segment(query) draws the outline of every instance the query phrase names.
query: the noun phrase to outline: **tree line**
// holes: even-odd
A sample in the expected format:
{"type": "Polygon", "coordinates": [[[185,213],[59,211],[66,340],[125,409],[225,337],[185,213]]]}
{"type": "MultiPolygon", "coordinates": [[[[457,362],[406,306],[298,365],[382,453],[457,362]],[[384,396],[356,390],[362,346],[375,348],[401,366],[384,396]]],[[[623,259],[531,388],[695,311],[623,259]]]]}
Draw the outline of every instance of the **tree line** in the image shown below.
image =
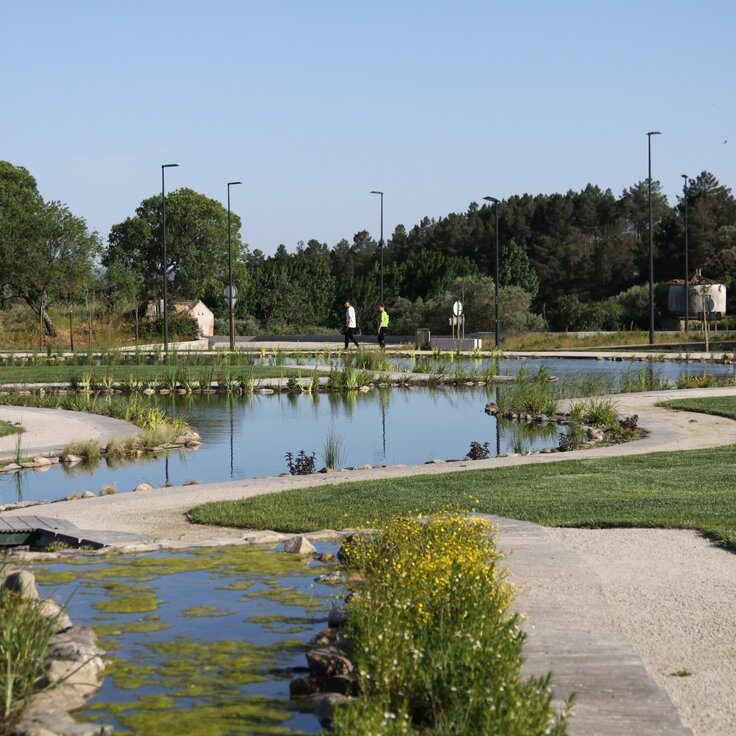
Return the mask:
{"type": "MultiPolygon", "coordinates": [[[[221,203],[186,187],[169,193],[166,199],[167,263],[162,263],[162,195],[147,197],[129,217],[112,227],[106,243],[62,203],[45,201],[27,169],[0,161],[0,267],[3,277],[2,301],[21,299],[44,321],[48,335],[55,332],[46,308],[53,303],[71,303],[94,296],[105,301],[111,312],[122,312],[143,301],[161,298],[164,270],[172,299],[202,299],[221,318],[227,314],[224,290],[228,274],[227,210],[221,203]]],[[[499,203],[501,329],[610,329],[647,325],[649,263],[647,181],[637,182],[618,196],[591,183],[579,192],[514,195],[499,203]]],[[[372,333],[380,297],[379,244],[365,229],[333,245],[314,239],[299,243],[294,253],[281,244],[272,256],[248,248],[241,236],[241,218],[231,213],[232,278],[239,291],[236,313],[239,334],[317,331],[341,326],[343,299],[350,298],[357,307],[361,327],[372,333]]],[[[394,333],[410,334],[420,326],[447,333],[451,302],[459,298],[466,303],[467,330],[492,330],[495,318],[493,296],[495,225],[493,206],[471,203],[466,211],[435,219],[425,218],[409,229],[399,224],[384,247],[384,293],[394,333]]],[[[690,264],[733,289],[736,284],[736,202],[730,190],[706,170],[686,183],[690,264]]],[[[657,181],[652,183],[656,282],[684,277],[684,194],[671,206],[657,181]]],[[[666,299],[659,298],[658,310],[666,308],[666,299]]]]}

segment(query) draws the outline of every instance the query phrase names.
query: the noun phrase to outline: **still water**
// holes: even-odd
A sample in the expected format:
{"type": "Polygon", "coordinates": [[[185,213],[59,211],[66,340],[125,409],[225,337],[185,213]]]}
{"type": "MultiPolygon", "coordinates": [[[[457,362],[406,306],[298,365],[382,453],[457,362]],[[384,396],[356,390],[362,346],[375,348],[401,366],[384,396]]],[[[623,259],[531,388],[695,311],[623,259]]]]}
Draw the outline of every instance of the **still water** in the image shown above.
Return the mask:
{"type": "Polygon", "coordinates": [[[489,444],[490,455],[557,446],[559,433],[566,430],[553,425],[532,432],[514,422],[498,422],[483,411],[486,403],[495,399],[494,387],[434,388],[411,388],[328,394],[220,395],[154,398],[173,415],[181,415],[200,433],[203,445],[195,451],[177,451],[156,458],[125,462],[112,467],[103,460],[94,468],[54,466],[46,472],[27,471],[0,475],[0,504],[20,500],[52,500],[85,490],[97,492],[105,485],[112,484],[122,493],[145,481],[158,488],[167,484],[181,485],[191,481],[210,482],[244,479],[286,472],[285,452],[315,454],[317,470],[324,465],[324,444],[331,431],[341,439],[343,456],[342,467],[359,465],[420,464],[432,459],[456,459],[465,457],[472,441],[489,444]]]}
{"type": "MultiPolygon", "coordinates": [[[[101,690],[75,718],[113,724],[117,733],[231,736],[236,735],[321,733],[317,719],[289,698],[289,683],[305,665],[305,643],[326,626],[327,614],[340,590],[313,579],[330,568],[317,561],[268,550],[240,547],[228,547],[141,555],[112,555],[74,558],[33,566],[43,597],[51,596],[65,606],[75,625],[94,627],[110,664],[101,690]]],[[[334,545],[319,544],[318,551],[336,552],[334,545]]]]}
{"type": "MultiPolygon", "coordinates": [[[[342,441],[342,466],[424,463],[432,459],[463,459],[473,441],[489,444],[490,455],[557,447],[560,427],[528,431],[517,423],[497,421],[483,412],[485,404],[496,399],[496,388],[492,387],[415,387],[345,393],[226,396],[221,395],[152,398],[170,413],[183,416],[200,434],[204,445],[195,451],[174,452],[160,457],[109,465],[104,460],[95,467],[53,468],[44,473],[32,470],[0,475],[0,504],[24,500],[54,500],[86,490],[97,492],[105,485],[114,485],[119,492],[128,492],[144,481],[156,487],[189,483],[237,480],[286,472],[285,452],[316,454],[316,468],[324,466],[324,447],[331,431],[342,441]]],[[[652,363],[599,361],[587,359],[561,359],[553,360],[500,360],[500,374],[534,376],[543,365],[548,375],[558,377],[561,395],[582,395],[576,391],[584,382],[595,382],[595,394],[634,389],[628,384],[653,383],[675,385],[679,376],[713,375],[734,381],[733,365],[673,362],[652,363]]],[[[489,359],[466,360],[462,364],[463,371],[485,371],[489,359]]],[[[431,369],[451,374],[455,367],[446,360],[436,364],[428,354],[431,369]]],[[[410,371],[414,360],[406,358],[397,367],[410,371]]]]}

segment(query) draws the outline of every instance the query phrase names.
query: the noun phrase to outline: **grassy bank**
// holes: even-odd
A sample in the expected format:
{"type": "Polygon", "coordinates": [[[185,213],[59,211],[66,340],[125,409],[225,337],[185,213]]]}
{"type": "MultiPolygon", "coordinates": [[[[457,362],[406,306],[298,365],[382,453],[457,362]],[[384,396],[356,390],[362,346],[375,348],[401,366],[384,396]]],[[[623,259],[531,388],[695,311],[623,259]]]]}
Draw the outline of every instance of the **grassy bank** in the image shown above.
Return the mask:
{"type": "Polygon", "coordinates": [[[264,366],[256,365],[225,369],[220,367],[198,366],[187,369],[170,367],[159,365],[102,365],[91,367],[60,364],[58,365],[10,365],[0,366],[0,384],[61,383],[102,385],[111,381],[127,383],[133,380],[143,384],[154,383],[167,383],[173,379],[195,381],[214,381],[246,377],[256,379],[265,378],[296,377],[299,373],[297,369],[281,366],[264,366]]]}
{"type": "Polygon", "coordinates": [[[713,449],[648,454],[629,457],[566,461],[446,474],[360,482],[293,490],[238,501],[206,504],[191,511],[195,521],[201,523],[296,532],[326,528],[342,528],[386,521],[393,515],[415,512],[429,513],[474,498],[472,505],[481,512],[536,522],[547,526],[600,527],[652,527],[697,529],[731,548],[736,548],[736,445],[713,449]]]}
{"type": "Polygon", "coordinates": [[[736,397],[706,397],[700,398],[679,399],[663,402],[659,405],[676,409],[713,415],[726,417],[732,419],[736,419],[736,397]]]}
{"type": "MultiPolygon", "coordinates": [[[[597,333],[582,336],[574,333],[530,333],[522,335],[504,337],[501,346],[503,350],[513,351],[536,350],[581,350],[593,348],[604,348],[613,349],[634,346],[647,346],[649,340],[648,331],[620,331],[619,332],[597,333]]],[[[680,332],[655,333],[655,345],[675,344],[692,342],[696,343],[704,341],[702,332],[693,330],[688,333],[680,332]]],[[[719,333],[718,341],[733,340],[733,333],[719,333]]]]}

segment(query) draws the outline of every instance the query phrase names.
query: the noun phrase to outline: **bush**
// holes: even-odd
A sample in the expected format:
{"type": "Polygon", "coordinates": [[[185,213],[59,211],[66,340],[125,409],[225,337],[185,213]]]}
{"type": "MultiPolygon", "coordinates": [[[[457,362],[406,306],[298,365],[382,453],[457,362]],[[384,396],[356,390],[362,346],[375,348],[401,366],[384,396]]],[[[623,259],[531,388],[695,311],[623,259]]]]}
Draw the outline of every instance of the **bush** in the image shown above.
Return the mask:
{"type": "Polygon", "coordinates": [[[551,704],[550,676],[521,679],[523,634],[517,615],[508,610],[515,592],[499,565],[500,555],[493,542],[489,522],[446,511],[430,518],[413,517],[393,519],[378,536],[356,536],[344,544],[343,553],[347,566],[358,573],[360,581],[348,605],[347,640],[349,655],[358,673],[359,695],[355,701],[339,707],[335,712],[334,733],[340,736],[371,733],[394,736],[421,733],[454,736],[465,734],[504,734],[514,736],[545,733],[559,736],[566,733],[568,707],[557,713],[551,704]]]}
{"type": "MultiPolygon", "coordinates": [[[[168,327],[169,339],[180,340],[196,340],[199,336],[199,327],[197,322],[194,318],[187,314],[170,310],[168,318],[168,327]]],[[[164,319],[163,316],[141,321],[139,327],[139,339],[143,341],[147,340],[152,341],[163,337],[164,329],[164,319]]]]}
{"type": "Polygon", "coordinates": [[[296,457],[290,452],[286,453],[285,458],[290,475],[303,475],[315,473],[316,454],[307,455],[304,450],[300,450],[296,457]]]}

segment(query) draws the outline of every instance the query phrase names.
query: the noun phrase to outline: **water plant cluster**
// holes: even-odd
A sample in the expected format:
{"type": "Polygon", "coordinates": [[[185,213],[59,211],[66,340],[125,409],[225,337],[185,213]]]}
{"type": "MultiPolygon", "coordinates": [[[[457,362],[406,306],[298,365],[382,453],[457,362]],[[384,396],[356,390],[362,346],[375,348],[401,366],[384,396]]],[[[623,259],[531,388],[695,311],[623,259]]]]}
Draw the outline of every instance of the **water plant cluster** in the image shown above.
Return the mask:
{"type": "Polygon", "coordinates": [[[354,590],[347,607],[348,653],[358,674],[359,698],[336,709],[333,727],[338,736],[358,733],[394,736],[420,733],[446,735],[500,733],[517,736],[535,733],[566,734],[570,702],[559,712],[552,707],[551,676],[522,678],[521,672],[524,635],[520,628],[518,615],[509,610],[515,592],[501,565],[501,555],[494,545],[488,521],[445,510],[428,518],[413,516],[391,519],[377,536],[357,535],[345,542],[342,555],[353,576],[354,590]]]}
{"type": "MultiPolygon", "coordinates": [[[[46,663],[44,656],[50,639],[56,628],[56,618],[44,615],[42,602],[22,597],[19,593],[2,586],[0,590],[0,698],[0,735],[10,734],[30,696],[44,686],[46,677],[46,663]]],[[[1,564],[0,569],[0,578],[5,578],[6,564],[1,564]]]]}

